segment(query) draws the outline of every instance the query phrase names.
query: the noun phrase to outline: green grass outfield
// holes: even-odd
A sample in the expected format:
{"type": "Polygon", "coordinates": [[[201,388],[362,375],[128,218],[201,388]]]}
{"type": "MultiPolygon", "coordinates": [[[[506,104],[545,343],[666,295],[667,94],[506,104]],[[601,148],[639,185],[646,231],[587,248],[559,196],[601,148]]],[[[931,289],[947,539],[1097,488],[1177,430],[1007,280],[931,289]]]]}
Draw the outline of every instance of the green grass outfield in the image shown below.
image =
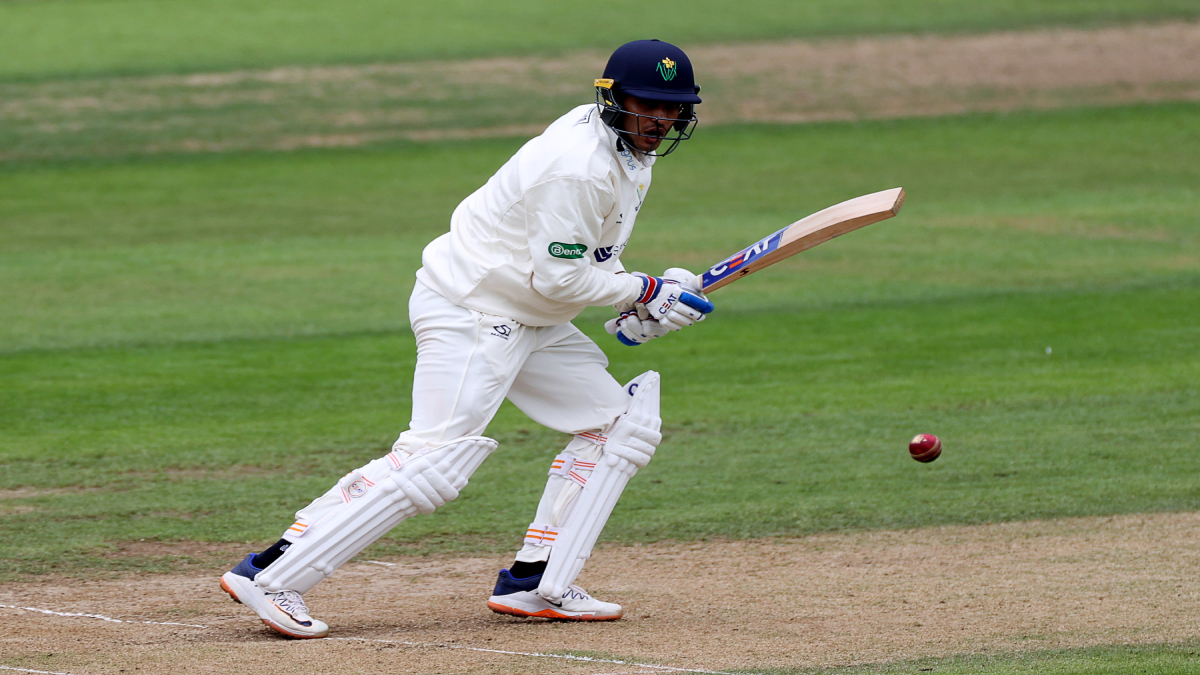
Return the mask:
{"type": "MultiPolygon", "coordinates": [[[[607,542],[791,535],[822,531],[1199,508],[1200,377],[1200,165],[1200,105],[1178,104],[854,124],[708,129],[661,165],[626,263],[655,271],[674,262],[701,268],[807,212],[870,190],[904,185],[911,195],[901,218],[848,236],[714,294],[718,311],[701,327],[634,349],[621,347],[599,329],[605,310],[587,311],[579,324],[605,348],[620,379],[653,367],[664,374],[666,438],[657,459],[634,481],[605,533],[607,542]],[[942,459],[924,466],[907,459],[906,442],[916,432],[939,433],[947,446],[942,459]]],[[[446,228],[449,211],[517,148],[517,139],[341,152],[219,156],[108,164],[48,164],[0,173],[0,489],[22,489],[0,500],[0,571],[85,573],[121,565],[168,569],[171,561],[103,557],[113,542],[142,539],[267,542],[275,539],[296,510],[347,470],[383,453],[407,420],[414,349],[403,311],[422,244],[446,228]]],[[[456,504],[400,527],[372,551],[489,551],[515,548],[540,492],[546,464],[564,442],[506,406],[489,432],[503,443],[456,504]]]]}
{"type": "Polygon", "coordinates": [[[11,0],[0,3],[0,80],[110,73],[175,72],[294,64],[436,59],[527,53],[551,53],[580,48],[610,49],[623,41],[651,37],[687,43],[896,32],[986,31],[1044,25],[1087,25],[1200,16],[1196,0],[1056,0],[1048,3],[1025,0],[896,0],[743,0],[735,5],[717,0],[673,0],[649,4],[627,0],[581,3],[549,2],[496,3],[483,0],[452,0],[438,3],[350,0],[333,3],[310,0],[261,0],[251,3],[234,0],[11,0]]]}
{"type": "Polygon", "coordinates": [[[1187,675],[1200,673],[1200,643],[1139,646],[1120,646],[1062,650],[1046,650],[1012,654],[959,656],[948,658],[933,658],[876,665],[838,668],[769,669],[753,671],[762,675],[885,675],[929,672],[945,675],[969,675],[1002,673],[1016,675],[1187,675]]]}

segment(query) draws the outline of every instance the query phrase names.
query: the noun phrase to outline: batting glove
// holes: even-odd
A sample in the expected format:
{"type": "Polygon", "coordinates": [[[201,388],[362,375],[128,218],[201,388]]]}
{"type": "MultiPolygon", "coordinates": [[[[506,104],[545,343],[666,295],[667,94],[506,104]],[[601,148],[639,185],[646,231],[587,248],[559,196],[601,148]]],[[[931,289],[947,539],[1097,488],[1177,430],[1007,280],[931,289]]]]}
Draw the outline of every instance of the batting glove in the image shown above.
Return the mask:
{"type": "MultiPolygon", "coordinates": [[[[713,311],[713,306],[699,289],[681,283],[679,279],[666,276],[662,277],[653,277],[640,273],[633,273],[642,279],[643,286],[642,293],[634,303],[641,319],[653,319],[669,330],[676,331],[702,320],[709,313],[713,311]]],[[[686,282],[695,283],[696,276],[676,268],[668,271],[687,275],[686,282]]]]}
{"type": "Polygon", "coordinates": [[[621,343],[627,346],[637,346],[666,334],[671,331],[658,322],[649,318],[642,320],[636,311],[632,310],[621,312],[619,316],[606,322],[605,328],[608,333],[616,336],[621,343]]]}

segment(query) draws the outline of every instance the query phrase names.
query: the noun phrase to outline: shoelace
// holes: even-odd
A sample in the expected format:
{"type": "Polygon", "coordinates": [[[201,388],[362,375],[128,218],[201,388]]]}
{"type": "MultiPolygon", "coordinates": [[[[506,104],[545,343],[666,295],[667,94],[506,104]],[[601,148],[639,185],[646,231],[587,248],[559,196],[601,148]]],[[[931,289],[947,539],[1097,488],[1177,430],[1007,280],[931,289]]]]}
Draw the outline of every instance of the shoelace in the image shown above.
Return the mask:
{"type": "MultiPolygon", "coordinates": [[[[578,599],[591,599],[591,597],[585,590],[580,587],[576,585],[571,585],[573,586],[568,587],[568,592],[573,591],[578,594],[578,599]]],[[[569,596],[566,594],[564,594],[564,598],[569,596]]]]}
{"type": "Polygon", "coordinates": [[[272,600],[279,608],[298,620],[308,617],[308,610],[301,596],[297,591],[286,590],[274,594],[272,600]]]}

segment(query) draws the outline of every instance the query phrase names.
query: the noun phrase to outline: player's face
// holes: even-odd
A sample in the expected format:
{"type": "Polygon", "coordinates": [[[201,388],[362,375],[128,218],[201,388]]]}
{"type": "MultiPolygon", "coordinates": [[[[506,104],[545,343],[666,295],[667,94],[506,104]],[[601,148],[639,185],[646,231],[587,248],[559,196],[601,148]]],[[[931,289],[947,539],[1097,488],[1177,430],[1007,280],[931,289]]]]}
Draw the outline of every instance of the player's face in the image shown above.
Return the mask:
{"type": "Polygon", "coordinates": [[[677,103],[647,100],[629,95],[622,103],[623,107],[630,112],[660,119],[649,119],[632,115],[624,115],[622,123],[624,130],[636,135],[630,137],[633,144],[640,152],[651,152],[658,147],[673,124],[671,120],[678,119],[681,113],[681,105],[677,103]]]}

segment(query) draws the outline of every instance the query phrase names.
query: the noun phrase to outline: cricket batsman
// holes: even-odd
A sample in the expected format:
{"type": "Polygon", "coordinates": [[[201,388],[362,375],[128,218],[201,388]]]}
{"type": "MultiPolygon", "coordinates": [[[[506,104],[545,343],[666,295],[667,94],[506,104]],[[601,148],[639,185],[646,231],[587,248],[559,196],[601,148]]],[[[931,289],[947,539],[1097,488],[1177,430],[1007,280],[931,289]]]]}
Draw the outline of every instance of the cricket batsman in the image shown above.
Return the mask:
{"type": "Polygon", "coordinates": [[[712,309],[695,274],[675,267],[658,276],[626,272],[620,261],[649,188],[653,164],[691,136],[697,121],[693,108],[701,102],[689,59],[680,48],[654,39],[625,43],[614,52],[596,86],[596,103],[574,108],[525,145],[480,188],[454,209],[449,231],[426,246],[408,309],[417,347],[411,422],[387,454],[351,472],[300,512],[278,542],[263,552],[250,554],[220,580],[222,588],[279,633],[296,638],[325,638],[329,626],[311,616],[301,596],[403,520],[433,511],[455,499],[498,442],[482,435],[506,396],[536,423],[575,436],[551,463],[547,485],[514,564],[501,572],[488,606],[498,613],[568,620],[612,620],[622,617],[621,606],[595,599],[574,583],[628,479],[650,461],[660,440],[659,375],[651,370],[622,387],[607,371],[608,362],[601,349],[570,322],[587,306],[613,305],[618,313],[605,327],[625,345],[637,345],[700,322],[712,309]]]}

